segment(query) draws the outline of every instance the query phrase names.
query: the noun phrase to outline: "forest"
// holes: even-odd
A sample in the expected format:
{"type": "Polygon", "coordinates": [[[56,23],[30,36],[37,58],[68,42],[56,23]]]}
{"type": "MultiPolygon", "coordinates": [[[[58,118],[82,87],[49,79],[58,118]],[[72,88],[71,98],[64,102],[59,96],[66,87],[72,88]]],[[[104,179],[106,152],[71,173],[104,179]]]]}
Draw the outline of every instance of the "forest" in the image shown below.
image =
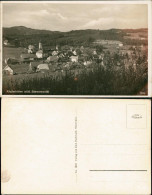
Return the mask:
{"type": "MultiPolygon", "coordinates": [[[[45,47],[58,45],[62,46],[67,45],[77,46],[78,45],[88,46],[93,42],[98,39],[109,40],[116,40],[124,42],[127,45],[142,45],[140,44],[147,45],[147,41],[143,40],[136,40],[124,39],[124,35],[126,37],[128,32],[134,32],[134,31],[114,29],[106,30],[93,30],[89,29],[85,30],[74,30],[67,32],[50,31],[30,29],[25,27],[14,27],[10,28],[3,28],[3,40],[7,39],[10,43],[16,47],[26,47],[31,44],[36,45],[39,41],[43,42],[43,46],[47,46],[45,47]]],[[[136,33],[139,32],[143,32],[143,28],[135,31],[136,33]]],[[[147,31],[145,28],[144,31],[147,35],[147,31]]]]}

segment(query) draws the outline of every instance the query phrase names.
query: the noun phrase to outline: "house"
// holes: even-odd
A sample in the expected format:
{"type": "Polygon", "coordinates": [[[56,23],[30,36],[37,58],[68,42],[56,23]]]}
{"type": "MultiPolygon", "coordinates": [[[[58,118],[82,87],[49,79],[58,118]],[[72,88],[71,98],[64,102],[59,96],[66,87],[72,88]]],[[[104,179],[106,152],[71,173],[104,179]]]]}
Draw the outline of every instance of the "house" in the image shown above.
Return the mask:
{"type": "Polygon", "coordinates": [[[9,41],[8,40],[4,40],[4,45],[7,46],[9,45],[9,41]]]}
{"type": "Polygon", "coordinates": [[[50,63],[48,62],[57,62],[58,60],[58,56],[49,56],[46,61],[46,62],[50,63]]]}
{"type": "Polygon", "coordinates": [[[38,59],[42,59],[44,57],[43,53],[42,44],[43,43],[39,42],[39,49],[36,53],[36,55],[38,59]]]}
{"type": "Polygon", "coordinates": [[[86,66],[90,66],[88,65],[92,64],[92,61],[85,61],[83,64],[86,66]]]}
{"type": "Polygon", "coordinates": [[[78,62],[78,56],[71,56],[70,58],[72,62],[78,62]]]}
{"type": "Polygon", "coordinates": [[[93,52],[93,55],[97,55],[97,53],[95,49],[93,52]]]}
{"type": "Polygon", "coordinates": [[[36,55],[38,59],[42,59],[43,57],[43,50],[38,50],[36,53],[36,55]]]}
{"type": "Polygon", "coordinates": [[[48,64],[39,64],[37,67],[37,68],[36,72],[40,72],[44,73],[48,71],[49,71],[49,67],[48,64]]]}
{"type": "Polygon", "coordinates": [[[28,62],[33,61],[37,58],[35,54],[24,54],[24,53],[20,55],[21,62],[28,62]]]}
{"type": "Polygon", "coordinates": [[[122,47],[123,45],[123,43],[119,43],[119,47],[122,47]]]}
{"type": "Polygon", "coordinates": [[[56,50],[55,50],[52,52],[52,56],[54,56],[58,55],[58,51],[56,50]]]}
{"type": "Polygon", "coordinates": [[[3,70],[3,74],[6,75],[13,75],[13,70],[14,69],[10,68],[11,67],[7,65],[3,70]]]}
{"type": "Polygon", "coordinates": [[[29,45],[28,48],[28,53],[30,54],[34,53],[34,51],[35,47],[33,45],[29,45]]]}
{"type": "Polygon", "coordinates": [[[73,52],[73,56],[74,54],[76,57],[77,53],[75,49],[73,52]]]}

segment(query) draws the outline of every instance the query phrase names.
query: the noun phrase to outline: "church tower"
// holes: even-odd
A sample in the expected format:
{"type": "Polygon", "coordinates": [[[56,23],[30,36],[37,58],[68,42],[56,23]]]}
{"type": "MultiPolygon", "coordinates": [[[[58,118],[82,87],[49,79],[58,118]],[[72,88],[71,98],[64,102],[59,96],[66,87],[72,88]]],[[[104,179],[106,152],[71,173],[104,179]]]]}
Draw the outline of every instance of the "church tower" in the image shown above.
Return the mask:
{"type": "Polygon", "coordinates": [[[39,45],[39,50],[42,50],[42,44],[40,40],[39,45]]]}

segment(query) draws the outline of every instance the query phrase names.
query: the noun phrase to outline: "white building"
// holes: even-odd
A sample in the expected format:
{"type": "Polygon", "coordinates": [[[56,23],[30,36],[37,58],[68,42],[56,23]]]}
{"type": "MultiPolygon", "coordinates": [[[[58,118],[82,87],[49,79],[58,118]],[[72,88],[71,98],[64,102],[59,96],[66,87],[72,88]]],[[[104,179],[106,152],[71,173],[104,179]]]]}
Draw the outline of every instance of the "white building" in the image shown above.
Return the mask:
{"type": "Polygon", "coordinates": [[[48,64],[39,64],[37,67],[37,68],[36,72],[40,72],[45,73],[47,71],[49,71],[49,67],[48,64]]]}
{"type": "Polygon", "coordinates": [[[43,51],[41,50],[37,51],[36,54],[37,58],[41,59],[42,57],[43,59],[43,51]]]}
{"type": "Polygon", "coordinates": [[[29,45],[28,48],[28,53],[30,54],[34,53],[34,51],[35,47],[33,45],[29,45]]]}
{"type": "Polygon", "coordinates": [[[13,71],[8,65],[3,69],[3,73],[6,75],[13,75],[13,71]]]}
{"type": "Polygon", "coordinates": [[[43,59],[43,53],[42,44],[43,43],[39,42],[39,49],[36,53],[37,58],[41,59],[42,57],[43,59]]]}
{"type": "Polygon", "coordinates": [[[78,62],[78,56],[71,56],[70,58],[72,62],[78,62]]]}
{"type": "Polygon", "coordinates": [[[123,43],[119,43],[119,47],[122,47],[123,45],[123,43]]]}
{"type": "Polygon", "coordinates": [[[7,45],[5,46],[9,45],[9,44],[8,40],[4,40],[4,45],[7,45]]]}
{"type": "Polygon", "coordinates": [[[74,49],[73,53],[76,57],[77,53],[74,49]]]}

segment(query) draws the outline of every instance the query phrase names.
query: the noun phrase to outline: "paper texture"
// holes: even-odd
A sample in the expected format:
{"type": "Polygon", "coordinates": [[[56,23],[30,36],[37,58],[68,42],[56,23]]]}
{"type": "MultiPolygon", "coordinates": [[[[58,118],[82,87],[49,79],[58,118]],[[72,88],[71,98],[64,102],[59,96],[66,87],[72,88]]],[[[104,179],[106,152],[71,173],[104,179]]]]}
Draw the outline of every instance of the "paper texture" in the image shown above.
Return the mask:
{"type": "Polygon", "coordinates": [[[107,0],[91,1],[54,1],[2,1],[1,6],[1,41],[0,45],[1,53],[0,60],[1,84],[0,95],[3,97],[97,97],[136,97],[140,98],[152,96],[152,30],[152,4],[151,0],[125,0],[111,1],[107,0]]]}
{"type": "Polygon", "coordinates": [[[6,98],[2,100],[2,194],[83,194],[150,194],[150,175],[151,171],[150,162],[150,132],[151,116],[150,118],[151,109],[150,100],[131,100],[75,99],[33,99],[6,98]]]}

